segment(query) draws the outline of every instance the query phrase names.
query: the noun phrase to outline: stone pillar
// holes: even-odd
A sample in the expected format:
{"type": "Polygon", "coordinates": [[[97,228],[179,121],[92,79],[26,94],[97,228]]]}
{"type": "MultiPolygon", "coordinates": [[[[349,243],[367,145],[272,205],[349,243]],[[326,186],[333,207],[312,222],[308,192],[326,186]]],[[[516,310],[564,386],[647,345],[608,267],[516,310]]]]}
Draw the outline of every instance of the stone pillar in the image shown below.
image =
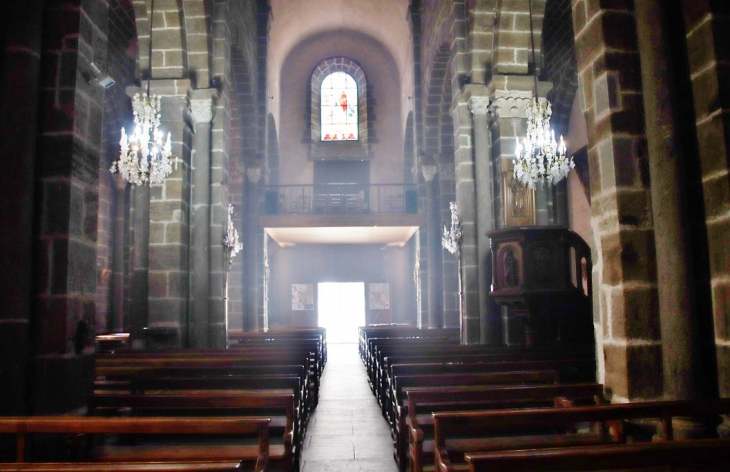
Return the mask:
{"type": "MultiPolygon", "coordinates": [[[[679,96],[675,89],[669,26],[661,2],[656,0],[646,0],[635,3],[635,9],[645,106],[646,130],[657,267],[658,304],[661,329],[664,384],[664,396],[669,399],[697,399],[711,396],[702,377],[703,369],[697,313],[695,306],[694,282],[688,224],[686,187],[677,111],[673,102],[679,96]]],[[[683,421],[674,425],[678,437],[708,434],[700,422],[683,421]]]]}
{"type": "Polygon", "coordinates": [[[178,167],[162,183],[150,186],[149,294],[148,299],[149,308],[147,332],[149,347],[157,348],[180,347],[187,345],[187,321],[189,306],[189,252],[190,174],[189,125],[184,121],[188,107],[187,93],[191,82],[187,79],[155,79],[150,85],[150,92],[161,97],[161,122],[160,129],[164,134],[171,133],[172,154],[179,158],[178,167]]]}
{"type": "Polygon", "coordinates": [[[434,165],[423,165],[421,169],[425,180],[427,192],[426,201],[426,213],[428,272],[428,329],[442,328],[443,320],[441,256],[441,229],[435,184],[438,167],[434,165]]]}
{"type": "Polygon", "coordinates": [[[39,74],[39,96],[46,98],[40,108],[36,138],[38,149],[35,174],[36,213],[34,247],[37,264],[34,269],[36,295],[30,327],[32,343],[33,369],[28,385],[32,385],[28,397],[32,405],[31,414],[78,413],[83,409],[93,388],[94,352],[93,339],[96,320],[99,158],[102,153],[101,146],[104,91],[85,80],[89,63],[105,64],[107,43],[108,4],[83,2],[44,2],[42,56],[41,66],[46,66],[39,74]]]}
{"type": "MultiPolygon", "coordinates": [[[[714,347],[716,352],[719,393],[721,397],[730,397],[730,304],[730,247],[727,236],[730,232],[730,208],[727,203],[730,192],[730,128],[727,124],[730,113],[730,82],[726,78],[727,65],[730,61],[730,49],[722,45],[727,33],[727,4],[722,2],[697,2],[693,0],[682,0],[683,8],[695,120],[695,132],[699,146],[698,153],[705,212],[702,218],[706,227],[714,330],[714,347]]],[[[730,429],[730,420],[725,418],[726,431],[730,429]]]]}
{"type": "Polygon", "coordinates": [[[191,282],[192,287],[191,292],[190,340],[191,347],[197,348],[209,347],[209,320],[210,260],[210,199],[211,171],[210,167],[211,145],[211,125],[214,114],[212,90],[196,90],[189,93],[190,108],[189,113],[194,125],[191,160],[192,170],[192,215],[191,222],[192,230],[191,247],[192,253],[191,282]]]}
{"type": "Polygon", "coordinates": [[[110,327],[112,332],[123,332],[125,328],[124,317],[124,277],[125,273],[124,266],[126,217],[125,219],[126,193],[127,184],[120,174],[116,174],[114,179],[116,191],[115,205],[115,214],[113,222],[113,229],[114,233],[112,253],[113,261],[112,273],[111,308],[111,318],[110,327]]]}
{"type": "Polygon", "coordinates": [[[246,208],[244,219],[247,223],[244,230],[244,247],[243,252],[245,273],[244,278],[246,296],[243,325],[245,330],[255,331],[263,328],[259,318],[259,288],[258,284],[259,266],[257,259],[259,230],[258,225],[258,203],[259,185],[262,175],[262,170],[260,166],[246,168],[247,179],[246,194],[246,208]]]}
{"type": "MultiPolygon", "coordinates": [[[[498,75],[493,77],[487,88],[491,99],[490,106],[493,117],[491,124],[493,169],[498,173],[498,192],[494,195],[495,227],[528,226],[536,224],[535,191],[526,188],[513,179],[513,163],[517,142],[527,134],[526,111],[534,99],[534,79],[530,77],[498,75]]],[[[544,97],[553,85],[541,81],[538,85],[538,97],[544,97]]]]}
{"type": "Polygon", "coordinates": [[[146,347],[145,334],[144,329],[148,326],[149,266],[149,232],[150,210],[150,188],[146,185],[132,186],[132,200],[133,250],[131,296],[132,300],[131,307],[131,318],[129,326],[133,348],[140,349],[146,347]]]}
{"type": "Polygon", "coordinates": [[[33,278],[33,218],[38,129],[38,110],[43,9],[44,0],[32,0],[25,2],[7,2],[3,4],[9,19],[6,23],[5,40],[1,45],[0,108],[5,111],[0,117],[0,153],[8,170],[0,174],[1,201],[2,211],[0,224],[5,229],[0,232],[0,259],[3,269],[0,273],[0,307],[0,372],[0,415],[26,415],[26,392],[27,361],[33,278]]]}
{"type": "Polygon", "coordinates": [[[473,117],[476,191],[477,237],[480,327],[480,342],[484,344],[494,344],[499,342],[499,325],[495,324],[490,313],[491,258],[490,241],[486,234],[494,229],[495,216],[493,210],[493,179],[488,118],[490,98],[483,95],[472,95],[469,100],[469,104],[473,117]]]}
{"type": "Polygon", "coordinates": [[[612,390],[614,400],[618,402],[658,398],[663,395],[662,355],[658,311],[654,238],[649,184],[644,153],[645,134],[641,71],[636,34],[636,24],[633,8],[637,1],[608,6],[573,0],[573,26],[575,37],[580,100],[586,121],[588,138],[588,157],[591,179],[591,220],[593,256],[594,312],[599,380],[612,390]]]}

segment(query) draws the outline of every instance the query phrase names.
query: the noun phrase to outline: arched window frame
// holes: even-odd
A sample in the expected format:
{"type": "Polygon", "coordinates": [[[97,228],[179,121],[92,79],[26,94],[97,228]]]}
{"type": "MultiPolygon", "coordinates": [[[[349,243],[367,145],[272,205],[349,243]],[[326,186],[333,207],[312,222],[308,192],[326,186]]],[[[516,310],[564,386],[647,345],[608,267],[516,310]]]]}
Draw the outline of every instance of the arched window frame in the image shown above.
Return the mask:
{"type": "Polygon", "coordinates": [[[322,100],[320,107],[320,128],[321,130],[320,141],[336,141],[340,140],[353,141],[359,140],[359,116],[354,116],[351,118],[347,110],[351,107],[354,107],[354,115],[357,115],[359,108],[358,99],[352,100],[355,103],[350,103],[351,94],[354,89],[355,98],[357,98],[357,84],[352,76],[343,71],[338,71],[331,73],[325,77],[320,87],[320,96],[322,100]],[[337,97],[330,105],[325,106],[326,101],[324,97],[331,96],[341,90],[343,90],[341,95],[337,97]],[[342,77],[345,81],[345,87],[336,87],[333,83],[336,77],[338,78],[342,77]],[[347,127],[343,130],[342,139],[338,138],[341,125],[347,127]],[[331,138],[329,132],[325,133],[325,127],[330,127],[330,131],[338,131],[333,133],[331,138]],[[328,117],[332,117],[334,122],[330,122],[328,117]],[[348,132],[351,138],[345,136],[348,132]],[[344,104],[341,102],[344,96],[344,104]],[[335,116],[329,114],[335,112],[335,116]],[[323,138],[321,134],[326,134],[323,138]],[[354,117],[354,123],[351,121],[354,117]]]}
{"type": "Polygon", "coordinates": [[[351,60],[343,57],[334,57],[322,61],[314,68],[311,78],[311,136],[310,157],[314,159],[343,158],[362,159],[369,158],[368,145],[367,83],[365,72],[358,64],[351,60]],[[321,87],[325,78],[335,72],[345,72],[352,77],[357,85],[358,109],[358,141],[321,141],[321,87]]]}

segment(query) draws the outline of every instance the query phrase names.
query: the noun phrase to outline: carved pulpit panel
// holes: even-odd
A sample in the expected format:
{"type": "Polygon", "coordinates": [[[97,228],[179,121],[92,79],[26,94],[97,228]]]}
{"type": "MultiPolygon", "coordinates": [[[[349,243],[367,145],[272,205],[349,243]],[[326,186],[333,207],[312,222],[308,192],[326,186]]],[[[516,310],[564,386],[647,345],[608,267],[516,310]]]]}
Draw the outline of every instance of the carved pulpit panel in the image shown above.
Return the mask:
{"type": "Polygon", "coordinates": [[[503,175],[502,190],[504,194],[504,219],[506,227],[525,226],[530,226],[535,224],[536,218],[534,190],[527,188],[514,178],[512,172],[505,172],[503,175]]]}

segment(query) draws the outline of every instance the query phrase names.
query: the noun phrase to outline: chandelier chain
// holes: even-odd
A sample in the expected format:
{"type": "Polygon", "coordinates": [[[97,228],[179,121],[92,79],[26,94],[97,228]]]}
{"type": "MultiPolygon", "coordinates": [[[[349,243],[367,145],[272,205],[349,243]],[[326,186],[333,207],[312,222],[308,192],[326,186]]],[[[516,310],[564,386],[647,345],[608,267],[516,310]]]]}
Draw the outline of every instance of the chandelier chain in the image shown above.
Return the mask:
{"type": "Polygon", "coordinates": [[[135,126],[133,131],[129,136],[123,127],[121,131],[120,147],[121,149],[119,159],[113,162],[110,171],[114,173],[119,172],[125,180],[134,185],[153,184],[161,184],[173,171],[177,169],[179,160],[176,156],[172,156],[171,147],[171,136],[170,132],[164,140],[163,133],[159,130],[161,115],[161,98],[155,94],[150,96],[152,69],[152,38],[155,0],[152,0],[150,18],[149,55],[147,89],[146,93],[135,94],[132,100],[132,104],[135,126]]]}
{"type": "Polygon", "coordinates": [[[550,127],[550,122],[552,110],[549,100],[545,100],[541,104],[538,95],[538,72],[534,38],[532,0],[528,0],[530,23],[530,40],[533,64],[534,92],[534,99],[526,111],[527,117],[527,134],[521,145],[518,138],[516,149],[516,157],[513,161],[514,171],[513,175],[519,182],[531,189],[535,188],[537,182],[555,184],[567,175],[574,166],[572,157],[567,156],[565,143],[561,135],[559,144],[556,140],[554,132],[550,127]]]}

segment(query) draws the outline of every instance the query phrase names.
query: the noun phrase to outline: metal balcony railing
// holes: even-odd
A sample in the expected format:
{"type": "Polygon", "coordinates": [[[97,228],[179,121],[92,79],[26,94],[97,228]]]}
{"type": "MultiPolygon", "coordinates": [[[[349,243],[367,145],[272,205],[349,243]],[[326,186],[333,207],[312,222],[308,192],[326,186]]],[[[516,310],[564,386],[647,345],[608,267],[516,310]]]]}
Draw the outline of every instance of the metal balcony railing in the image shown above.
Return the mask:
{"type": "Polygon", "coordinates": [[[326,214],[418,214],[418,202],[416,184],[378,184],[372,185],[344,184],[337,184],[263,186],[260,201],[262,215],[326,214]]]}

